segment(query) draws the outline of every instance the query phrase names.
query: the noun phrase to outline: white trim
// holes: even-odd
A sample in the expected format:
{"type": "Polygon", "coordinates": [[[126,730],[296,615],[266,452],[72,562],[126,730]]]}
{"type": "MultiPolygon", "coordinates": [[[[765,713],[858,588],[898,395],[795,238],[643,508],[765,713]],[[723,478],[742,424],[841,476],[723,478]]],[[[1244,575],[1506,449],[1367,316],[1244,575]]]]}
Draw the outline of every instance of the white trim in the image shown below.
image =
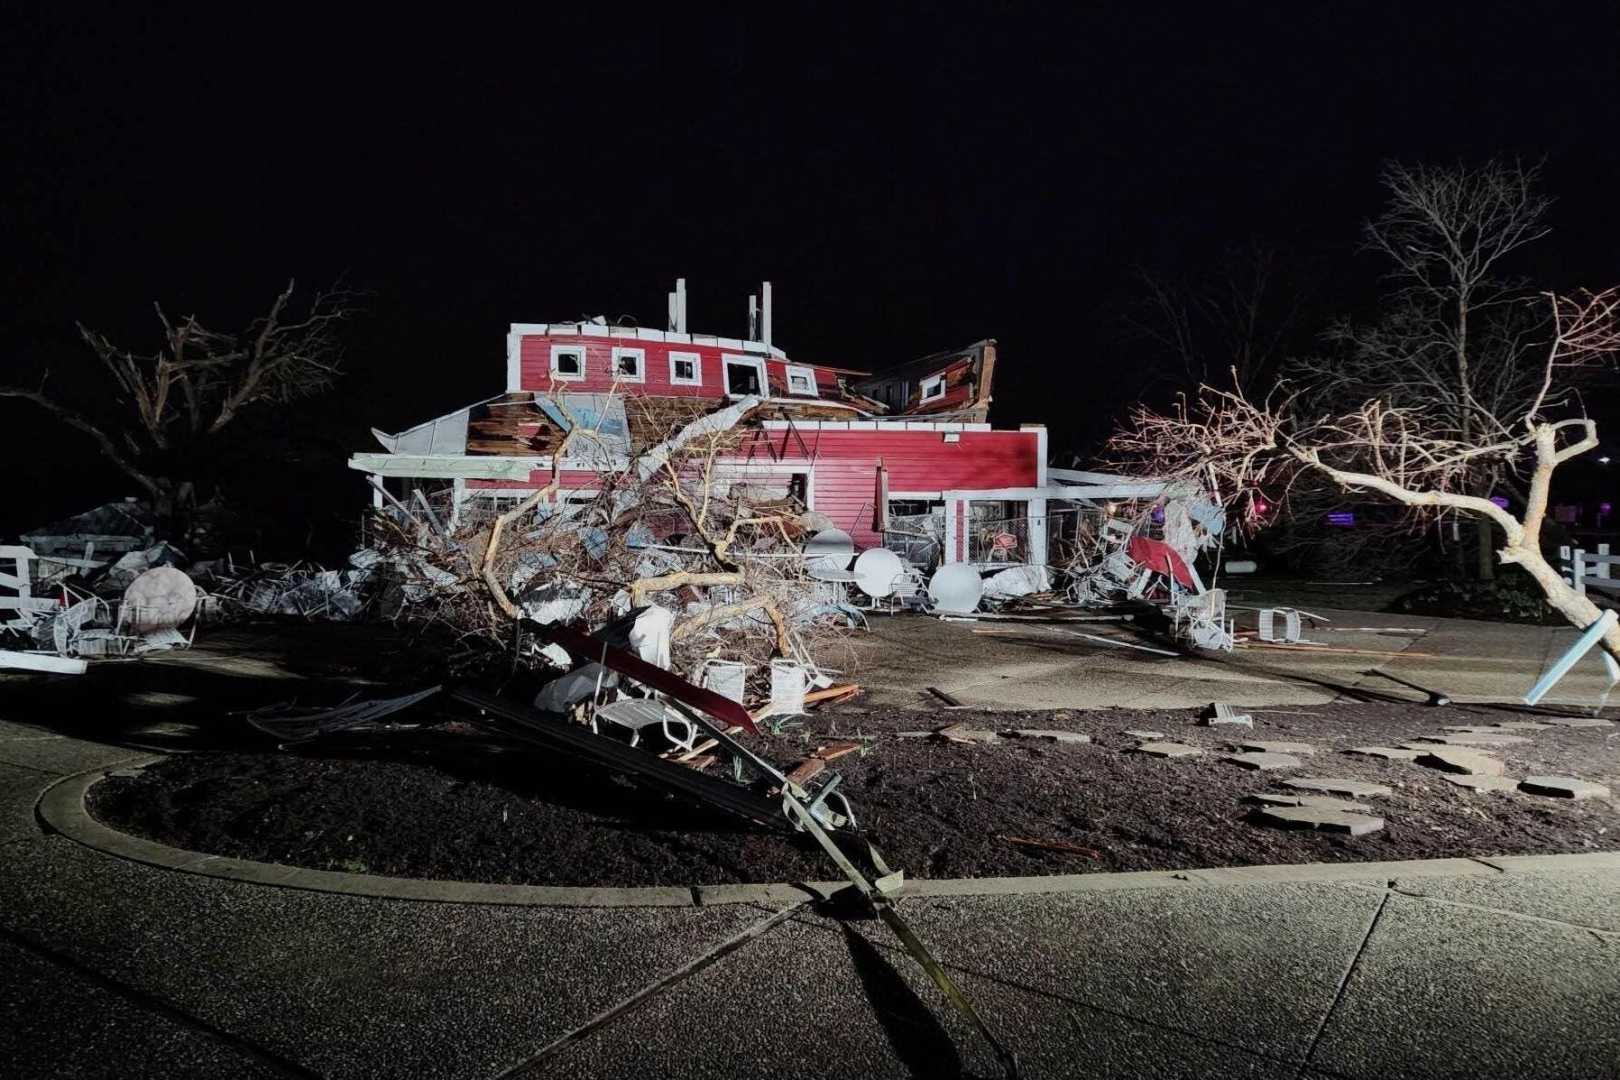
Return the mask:
{"type": "Polygon", "coordinates": [[[607,325],[590,322],[581,323],[579,329],[580,336],[606,337],[610,336],[610,331],[607,325]]]}
{"type": "Polygon", "coordinates": [[[786,391],[789,396],[796,396],[819,397],[819,390],[814,370],[808,366],[790,364],[785,366],[786,391]],[[796,376],[801,377],[808,381],[809,387],[807,392],[800,394],[794,390],[793,381],[796,376]]]}
{"type": "MultiPolygon", "coordinates": [[[[1048,472],[1048,433],[1044,424],[1024,424],[1019,428],[1023,432],[1037,432],[1037,487],[1047,487],[1049,483],[1048,472]]],[[[1045,565],[1043,559],[1040,565],[1045,565]]]]}
{"type": "Polygon", "coordinates": [[[612,349],[611,360],[610,377],[625,382],[644,383],[646,375],[646,349],[637,347],[617,346],[612,349]],[[619,369],[620,358],[633,356],[637,359],[636,368],[636,374],[632,376],[622,374],[619,369]]]}
{"type": "Polygon", "coordinates": [[[521,346],[522,334],[515,324],[507,334],[506,357],[506,384],[505,389],[506,393],[518,392],[521,388],[521,346]]]}
{"type": "Polygon", "coordinates": [[[888,495],[890,501],[903,500],[936,502],[942,501],[943,491],[890,491],[888,495]]]}
{"type": "Polygon", "coordinates": [[[946,395],[944,372],[923,378],[920,383],[921,404],[942,398],[946,395]],[[929,392],[930,384],[937,384],[937,392],[932,394],[929,392]]]}
{"type": "Polygon", "coordinates": [[[587,376],[587,347],[583,344],[574,345],[554,344],[551,349],[549,370],[550,378],[561,381],[584,381],[587,376]],[[579,374],[565,374],[558,370],[558,356],[569,353],[577,354],[579,361],[579,374]]]}
{"type": "Polygon", "coordinates": [[[744,397],[744,392],[732,390],[730,382],[730,368],[733,364],[753,368],[758,374],[759,389],[758,396],[770,397],[767,366],[763,358],[729,353],[723,353],[721,357],[722,365],[723,387],[728,397],[744,397]]]}
{"type": "MultiPolygon", "coordinates": [[[[672,386],[701,386],[703,381],[702,370],[702,357],[700,353],[692,352],[671,351],[667,353],[669,368],[669,381],[672,386]],[[676,372],[676,361],[691,361],[693,365],[694,377],[688,380],[677,377],[676,372]]],[[[671,339],[676,335],[670,334],[671,339]]]]}
{"type": "Polygon", "coordinates": [[[655,329],[638,327],[636,330],[636,335],[638,339],[646,341],[663,342],[666,336],[665,332],[655,329]]]}

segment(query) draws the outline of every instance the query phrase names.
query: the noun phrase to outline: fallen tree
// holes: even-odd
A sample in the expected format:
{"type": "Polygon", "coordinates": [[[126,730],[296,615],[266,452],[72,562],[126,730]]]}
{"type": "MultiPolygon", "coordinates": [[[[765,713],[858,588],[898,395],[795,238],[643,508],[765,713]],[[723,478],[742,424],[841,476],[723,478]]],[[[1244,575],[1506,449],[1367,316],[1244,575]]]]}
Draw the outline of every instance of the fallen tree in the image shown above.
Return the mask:
{"type": "MultiPolygon", "coordinates": [[[[1572,381],[1620,351],[1620,287],[1599,293],[1543,294],[1551,327],[1533,394],[1517,412],[1493,411],[1475,401],[1464,426],[1449,403],[1394,405],[1376,398],[1342,414],[1316,411],[1301,387],[1284,382],[1258,401],[1242,391],[1201,387],[1195,399],[1166,412],[1140,408],[1111,442],[1112,449],[1156,475],[1207,482],[1229,506],[1242,509],[1266,502],[1286,513],[1292,488],[1304,481],[1325,479],[1343,491],[1373,495],[1396,503],[1421,518],[1460,513],[1491,523],[1500,534],[1499,562],[1522,567],[1538,584],[1548,604],[1576,627],[1586,628],[1602,614],[1593,602],[1566,583],[1542,553],[1540,535],[1557,466],[1599,446],[1596,423],[1579,411],[1572,381]],[[1468,486],[1482,469],[1498,469],[1521,479],[1526,497],[1517,515],[1468,486]]],[[[1620,629],[1610,629],[1602,644],[1609,653],[1620,658],[1620,629]]]]}

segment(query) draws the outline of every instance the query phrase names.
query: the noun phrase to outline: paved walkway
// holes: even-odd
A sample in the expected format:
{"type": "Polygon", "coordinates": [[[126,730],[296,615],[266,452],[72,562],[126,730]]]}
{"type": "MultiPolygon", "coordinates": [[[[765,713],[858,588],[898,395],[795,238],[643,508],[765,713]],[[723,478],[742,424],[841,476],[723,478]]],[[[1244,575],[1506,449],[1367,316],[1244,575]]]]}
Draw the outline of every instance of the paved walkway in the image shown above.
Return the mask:
{"type": "MultiPolygon", "coordinates": [[[[0,721],[0,1057],[6,1076],[808,1077],[998,1075],[995,1061],[938,996],[882,925],[782,903],[619,909],[513,907],[375,899],[226,881],[131,863],[43,832],[34,810],[40,793],[62,776],[127,759],[130,750],[0,721]]],[[[1436,1076],[1619,1077],[1620,1065],[1620,856],[1591,855],[1265,871],[1100,876],[1077,892],[908,898],[901,910],[1020,1059],[1025,1076],[1366,1077],[1436,1076]]]]}
{"type": "MultiPolygon", "coordinates": [[[[871,633],[852,638],[857,660],[854,676],[866,687],[870,703],[906,707],[937,706],[922,690],[932,684],[973,706],[1008,709],[1200,707],[1216,700],[1249,707],[1303,705],[1384,698],[1424,700],[1424,696],[1380,676],[1378,671],[1442,691],[1458,702],[1516,702],[1578,635],[1574,629],[1321,608],[1315,612],[1332,619],[1304,635],[1337,651],[1291,651],[1245,647],[1226,653],[1167,657],[1078,635],[1090,634],[1138,644],[1163,645],[1117,624],[1087,623],[1058,626],[1017,622],[947,622],[923,617],[873,617],[871,633]]],[[[1593,706],[1599,701],[1608,681],[1601,659],[1594,653],[1583,659],[1543,701],[1548,705],[1593,706]]]]}

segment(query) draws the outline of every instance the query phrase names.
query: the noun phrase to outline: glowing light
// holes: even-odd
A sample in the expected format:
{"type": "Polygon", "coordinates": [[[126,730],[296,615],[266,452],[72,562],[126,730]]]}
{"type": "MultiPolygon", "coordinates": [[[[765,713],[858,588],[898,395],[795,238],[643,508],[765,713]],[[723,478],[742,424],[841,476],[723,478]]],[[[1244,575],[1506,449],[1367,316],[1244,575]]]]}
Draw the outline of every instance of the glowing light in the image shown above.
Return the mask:
{"type": "Polygon", "coordinates": [[[1607,454],[1597,459],[1600,464],[1606,465],[1610,464],[1611,458],[1607,454]]]}
{"type": "Polygon", "coordinates": [[[1494,504],[1503,509],[1508,509],[1509,503],[1507,498],[1500,496],[1491,496],[1490,501],[1494,504]]]}

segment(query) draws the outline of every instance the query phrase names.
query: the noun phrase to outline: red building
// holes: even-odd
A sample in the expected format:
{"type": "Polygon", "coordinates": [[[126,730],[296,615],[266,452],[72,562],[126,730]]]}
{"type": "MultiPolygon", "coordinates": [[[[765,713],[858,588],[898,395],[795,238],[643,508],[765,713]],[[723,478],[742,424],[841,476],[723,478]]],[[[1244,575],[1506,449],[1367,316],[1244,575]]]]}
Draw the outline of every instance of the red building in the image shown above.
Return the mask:
{"type": "Polygon", "coordinates": [[[588,417],[602,435],[589,455],[571,454],[559,464],[564,490],[593,494],[601,472],[622,469],[667,433],[670,417],[695,419],[743,402],[744,443],[722,466],[729,480],[784,489],[864,547],[888,544],[920,563],[1045,564],[1046,431],[1038,424],[997,431],[988,421],[997,350],[993,340],[929,356],[874,375],[839,367],[795,361],[771,342],[769,284],[760,320],[750,297],[751,337],[744,339],[687,332],[683,283],[671,295],[670,330],[608,325],[605,320],[512,325],[507,335],[505,392],[394,435],[376,432],[385,452],[354,454],[349,464],[403,500],[422,488],[450,492],[455,513],[474,502],[518,499],[551,481],[552,454],[568,424],[554,400],[560,398],[573,418],[588,417]]]}

